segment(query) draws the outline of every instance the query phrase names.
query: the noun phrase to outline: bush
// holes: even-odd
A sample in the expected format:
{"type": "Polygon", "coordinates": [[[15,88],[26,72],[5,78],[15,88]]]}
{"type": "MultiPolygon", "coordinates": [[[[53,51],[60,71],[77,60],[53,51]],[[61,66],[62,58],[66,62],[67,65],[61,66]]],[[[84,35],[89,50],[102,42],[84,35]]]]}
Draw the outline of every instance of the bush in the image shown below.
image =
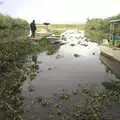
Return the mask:
{"type": "Polygon", "coordinates": [[[2,40],[10,38],[12,39],[18,37],[27,35],[29,31],[29,23],[28,25],[27,21],[20,19],[17,18],[17,19],[11,17],[7,15],[0,14],[0,39],[2,40]]]}
{"type": "Polygon", "coordinates": [[[85,29],[86,33],[86,36],[90,38],[91,40],[99,43],[102,39],[106,38],[108,33],[109,33],[109,26],[108,28],[109,23],[108,20],[98,19],[92,19],[91,21],[90,19],[86,25],[85,29]]]}
{"type": "Polygon", "coordinates": [[[102,40],[103,39],[109,39],[112,33],[110,31],[110,22],[108,21],[113,20],[120,19],[120,14],[118,14],[118,15],[106,18],[107,19],[97,19],[99,18],[88,20],[88,21],[86,25],[85,30],[86,36],[90,38],[92,42],[93,41],[100,43],[102,40]]]}

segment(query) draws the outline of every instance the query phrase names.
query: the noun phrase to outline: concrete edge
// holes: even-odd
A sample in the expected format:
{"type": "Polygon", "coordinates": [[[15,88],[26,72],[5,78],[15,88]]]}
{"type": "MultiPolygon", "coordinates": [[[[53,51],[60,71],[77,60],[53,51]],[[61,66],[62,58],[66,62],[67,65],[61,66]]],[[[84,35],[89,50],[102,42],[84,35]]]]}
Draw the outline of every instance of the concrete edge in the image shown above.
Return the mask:
{"type": "MultiPolygon", "coordinates": [[[[114,54],[109,54],[108,51],[104,49],[104,46],[101,46],[100,49],[100,54],[105,56],[106,57],[107,57],[118,62],[120,62],[120,58],[119,60],[114,54]]],[[[115,51],[113,49],[109,48],[108,49],[111,49],[111,51],[115,51]]],[[[107,46],[106,48],[107,50],[107,46]]]]}

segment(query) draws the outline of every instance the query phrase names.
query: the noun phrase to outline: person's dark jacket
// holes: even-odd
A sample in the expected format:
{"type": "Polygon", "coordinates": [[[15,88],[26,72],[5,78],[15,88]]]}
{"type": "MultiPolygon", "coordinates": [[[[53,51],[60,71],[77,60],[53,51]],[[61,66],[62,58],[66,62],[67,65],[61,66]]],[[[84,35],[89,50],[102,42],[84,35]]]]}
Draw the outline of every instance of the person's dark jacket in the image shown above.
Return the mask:
{"type": "Polygon", "coordinates": [[[36,29],[36,24],[32,22],[30,25],[31,31],[35,31],[36,29]]]}

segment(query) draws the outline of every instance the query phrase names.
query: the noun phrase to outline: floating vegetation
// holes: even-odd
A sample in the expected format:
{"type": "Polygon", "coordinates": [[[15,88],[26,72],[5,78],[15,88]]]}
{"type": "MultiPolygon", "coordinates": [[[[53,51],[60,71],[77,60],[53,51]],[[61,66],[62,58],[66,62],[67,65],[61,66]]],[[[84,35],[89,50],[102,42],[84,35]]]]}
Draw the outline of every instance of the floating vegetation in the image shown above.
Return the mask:
{"type": "Polygon", "coordinates": [[[51,69],[53,68],[48,68],[49,71],[53,70],[51,69]]]}
{"type": "Polygon", "coordinates": [[[30,85],[28,88],[29,92],[34,92],[35,91],[33,86],[30,85]]]}
{"type": "Polygon", "coordinates": [[[65,56],[63,56],[58,54],[56,57],[56,59],[60,59],[61,58],[65,56]]]}
{"type": "Polygon", "coordinates": [[[75,44],[70,44],[71,46],[75,46],[75,44]]]}
{"type": "Polygon", "coordinates": [[[73,89],[72,92],[73,95],[78,95],[79,93],[79,89],[73,89]]]}
{"type": "Polygon", "coordinates": [[[41,104],[44,108],[45,107],[48,105],[48,101],[46,99],[42,99],[41,104]]]}
{"type": "Polygon", "coordinates": [[[54,53],[50,51],[49,52],[48,50],[47,55],[53,55],[54,53]]]}
{"type": "MultiPolygon", "coordinates": [[[[52,112],[51,110],[50,115],[52,115],[53,120],[63,119],[65,117],[66,119],[64,120],[69,120],[67,119],[74,120],[84,120],[82,119],[89,120],[106,120],[110,119],[112,120],[114,117],[114,120],[118,120],[118,118],[114,113],[114,112],[110,114],[110,113],[106,112],[108,111],[110,106],[112,106],[120,104],[119,99],[120,101],[120,92],[116,91],[116,87],[113,88],[108,90],[103,88],[98,88],[98,87],[93,90],[93,88],[90,88],[74,89],[72,92],[73,95],[78,95],[80,98],[81,94],[82,96],[84,99],[84,100],[77,99],[77,100],[72,99],[72,97],[70,94],[70,99],[65,99],[65,97],[63,97],[64,96],[62,92],[62,98],[63,99],[59,99],[61,100],[55,104],[54,103],[52,107],[51,105],[52,112]]],[[[48,119],[51,120],[51,117],[48,119]]],[[[118,84],[114,85],[115,86],[118,84]]],[[[106,84],[105,85],[106,87],[106,84]]],[[[120,116],[119,117],[120,119],[120,116]]]]}
{"type": "Polygon", "coordinates": [[[89,45],[87,44],[82,43],[79,45],[87,47],[89,45]]]}
{"type": "Polygon", "coordinates": [[[38,103],[41,103],[43,99],[42,97],[37,97],[36,99],[38,103]]]}
{"type": "Polygon", "coordinates": [[[67,44],[65,43],[60,43],[60,46],[67,44]]]}
{"type": "Polygon", "coordinates": [[[44,62],[42,61],[37,61],[38,64],[42,64],[44,62]]]}
{"type": "Polygon", "coordinates": [[[78,54],[74,54],[74,58],[75,56],[76,58],[81,56],[78,54]]]}
{"type": "Polygon", "coordinates": [[[81,41],[78,41],[78,44],[81,44],[81,41]]]}

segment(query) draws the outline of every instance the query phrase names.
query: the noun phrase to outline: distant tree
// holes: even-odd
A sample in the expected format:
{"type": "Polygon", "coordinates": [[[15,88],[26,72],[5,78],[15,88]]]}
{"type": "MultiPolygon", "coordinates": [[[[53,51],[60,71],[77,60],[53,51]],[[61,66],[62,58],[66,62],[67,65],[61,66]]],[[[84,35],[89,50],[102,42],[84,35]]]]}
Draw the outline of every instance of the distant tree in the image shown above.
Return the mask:
{"type": "Polygon", "coordinates": [[[92,41],[96,41],[99,42],[103,39],[107,37],[105,36],[109,36],[107,35],[109,31],[109,21],[105,19],[92,19],[88,21],[85,28],[86,36],[88,36],[92,41]]]}
{"type": "Polygon", "coordinates": [[[46,22],[42,24],[46,25],[50,25],[50,23],[46,22]]]}
{"type": "Polygon", "coordinates": [[[98,19],[91,19],[93,20],[89,20],[86,26],[86,29],[90,30],[99,31],[104,31],[105,33],[106,29],[106,28],[108,24],[108,20],[98,19]]]}
{"type": "Polygon", "coordinates": [[[115,20],[120,19],[120,14],[116,15],[111,17],[109,17],[105,19],[97,19],[99,18],[91,19],[91,21],[88,17],[87,19],[87,23],[85,29],[86,36],[87,36],[93,41],[97,41],[98,42],[105,38],[109,39],[108,38],[108,35],[109,37],[111,33],[110,32],[110,22],[108,21],[113,20],[115,20]]]}
{"type": "Polygon", "coordinates": [[[110,17],[106,18],[109,20],[113,20],[120,19],[120,14],[110,17]]]}

